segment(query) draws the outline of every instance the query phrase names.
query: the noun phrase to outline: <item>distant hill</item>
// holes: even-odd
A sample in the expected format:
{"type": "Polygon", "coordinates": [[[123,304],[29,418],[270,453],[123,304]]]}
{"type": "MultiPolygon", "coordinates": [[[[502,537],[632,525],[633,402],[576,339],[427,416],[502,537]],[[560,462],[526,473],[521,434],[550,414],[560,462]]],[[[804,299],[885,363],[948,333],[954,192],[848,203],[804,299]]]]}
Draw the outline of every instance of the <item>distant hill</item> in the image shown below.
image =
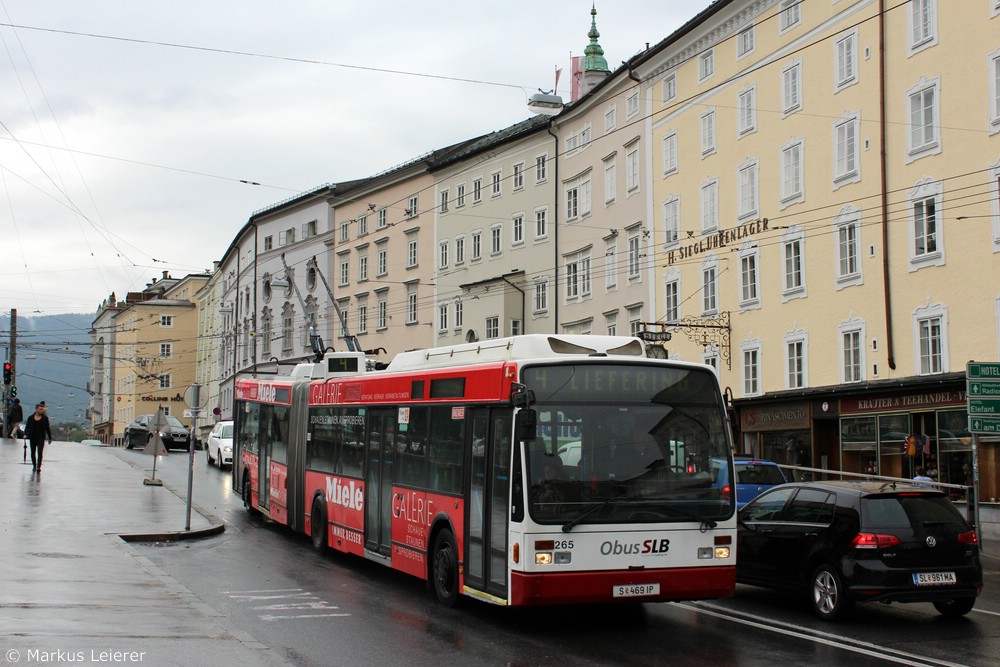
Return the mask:
{"type": "MultiPolygon", "coordinates": [[[[89,314],[70,314],[39,316],[25,316],[19,313],[17,319],[17,352],[15,366],[15,382],[26,416],[32,411],[35,403],[45,399],[51,422],[56,423],[86,423],[89,398],[87,387],[90,375],[90,329],[94,316],[89,314]]],[[[10,311],[0,315],[0,352],[6,362],[10,357],[10,311]]]]}

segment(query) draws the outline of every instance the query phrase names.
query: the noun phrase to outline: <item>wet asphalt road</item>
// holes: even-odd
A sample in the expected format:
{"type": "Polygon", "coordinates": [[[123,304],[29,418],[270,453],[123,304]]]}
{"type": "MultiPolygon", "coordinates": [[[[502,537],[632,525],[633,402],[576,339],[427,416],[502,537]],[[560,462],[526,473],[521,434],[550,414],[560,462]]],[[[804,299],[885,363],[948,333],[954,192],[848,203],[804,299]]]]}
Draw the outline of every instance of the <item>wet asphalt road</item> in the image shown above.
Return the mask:
{"type": "Polygon", "coordinates": [[[204,452],[195,453],[193,528],[202,530],[216,520],[227,524],[224,534],[190,541],[125,544],[111,533],[183,529],[187,455],[174,452],[161,459],[156,473],[167,485],[155,490],[142,485],[152,460],[141,452],[58,443],[46,452],[51,457],[42,476],[32,476],[9,440],[0,444],[0,500],[6,508],[0,520],[0,664],[13,663],[7,652],[17,650],[20,665],[38,662],[39,650],[87,651],[106,648],[145,651],[143,665],[350,665],[366,663],[532,665],[694,665],[839,664],[994,665],[1000,650],[1000,566],[995,545],[986,545],[987,588],[969,617],[952,621],[941,618],[929,604],[860,606],[846,623],[828,624],[813,619],[801,600],[740,585],[734,598],[702,603],[510,610],[470,601],[453,610],[440,608],[425,592],[423,582],[353,556],[314,554],[307,539],[248,515],[231,488],[229,473],[205,466],[204,452]]]}

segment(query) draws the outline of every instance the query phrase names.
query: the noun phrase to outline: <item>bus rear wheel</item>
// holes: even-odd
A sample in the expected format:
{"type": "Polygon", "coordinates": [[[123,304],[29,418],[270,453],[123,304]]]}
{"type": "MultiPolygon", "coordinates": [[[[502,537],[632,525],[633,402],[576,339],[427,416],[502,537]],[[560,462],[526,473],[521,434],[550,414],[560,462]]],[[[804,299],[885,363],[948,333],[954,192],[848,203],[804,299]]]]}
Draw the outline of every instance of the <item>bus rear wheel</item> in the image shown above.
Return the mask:
{"type": "Polygon", "coordinates": [[[311,518],[311,537],[313,546],[316,551],[321,554],[325,553],[328,547],[328,529],[325,511],[322,504],[318,498],[313,503],[311,518]]]}
{"type": "Polygon", "coordinates": [[[432,582],[435,595],[439,602],[448,607],[454,606],[458,598],[458,555],[456,543],[452,531],[446,528],[440,531],[434,540],[432,567],[432,582]]]}

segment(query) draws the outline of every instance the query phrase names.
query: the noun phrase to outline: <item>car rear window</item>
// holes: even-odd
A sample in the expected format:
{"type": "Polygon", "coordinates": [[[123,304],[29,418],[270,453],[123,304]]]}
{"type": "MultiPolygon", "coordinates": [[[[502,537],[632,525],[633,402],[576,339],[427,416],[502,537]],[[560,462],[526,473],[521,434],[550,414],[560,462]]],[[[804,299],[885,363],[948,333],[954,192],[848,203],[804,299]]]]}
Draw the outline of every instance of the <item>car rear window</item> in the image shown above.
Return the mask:
{"type": "Polygon", "coordinates": [[[964,527],[964,520],[947,498],[938,494],[914,494],[864,497],[861,501],[862,522],[866,530],[903,527],[918,528],[930,525],[964,527]]]}
{"type": "Polygon", "coordinates": [[[743,464],[737,463],[735,467],[736,471],[737,481],[740,484],[755,484],[776,485],[785,483],[785,480],[779,468],[774,465],[748,464],[743,464]]]}

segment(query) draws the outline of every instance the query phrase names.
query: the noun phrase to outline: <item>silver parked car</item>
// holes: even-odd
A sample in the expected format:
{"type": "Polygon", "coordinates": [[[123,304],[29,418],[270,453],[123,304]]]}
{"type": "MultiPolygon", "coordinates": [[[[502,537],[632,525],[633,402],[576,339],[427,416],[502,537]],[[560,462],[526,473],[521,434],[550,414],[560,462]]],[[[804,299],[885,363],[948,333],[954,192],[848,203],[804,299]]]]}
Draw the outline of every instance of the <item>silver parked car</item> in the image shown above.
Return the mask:
{"type": "Polygon", "coordinates": [[[231,466],[233,462],[233,421],[219,421],[213,428],[207,439],[206,452],[206,461],[208,465],[216,464],[221,469],[225,466],[231,466]]]}

